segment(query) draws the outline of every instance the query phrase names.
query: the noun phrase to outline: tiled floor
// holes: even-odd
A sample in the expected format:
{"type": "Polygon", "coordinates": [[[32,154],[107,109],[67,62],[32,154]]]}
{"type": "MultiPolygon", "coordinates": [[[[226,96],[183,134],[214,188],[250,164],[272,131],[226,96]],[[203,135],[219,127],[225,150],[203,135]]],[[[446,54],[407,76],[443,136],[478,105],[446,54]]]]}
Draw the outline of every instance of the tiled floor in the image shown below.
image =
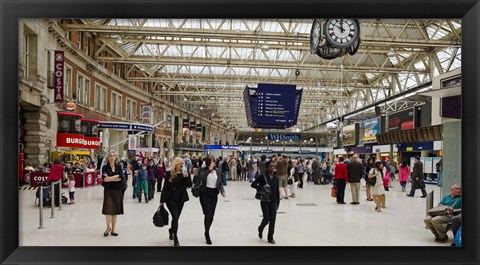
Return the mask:
{"type": "MultiPolygon", "coordinates": [[[[399,184],[395,182],[395,187],[387,193],[387,208],[380,213],[374,212],[374,203],[366,200],[366,193],[362,190],[360,205],[350,205],[351,194],[348,184],[346,191],[346,205],[337,205],[334,198],[330,197],[330,186],[306,183],[303,189],[299,189],[296,198],[281,201],[279,212],[285,212],[278,214],[275,235],[276,246],[449,246],[451,242],[444,244],[435,243],[431,232],[425,228],[423,221],[426,203],[418,189],[415,199],[407,197],[401,191],[399,184]],[[314,204],[317,206],[297,206],[298,203],[314,204]]],[[[85,188],[78,188],[75,195],[76,205],[63,205],[63,211],[55,210],[55,218],[50,219],[50,208],[44,209],[44,229],[39,229],[39,210],[34,205],[35,191],[19,191],[20,201],[20,246],[170,246],[174,243],[168,239],[167,227],[157,228],[152,224],[152,217],[159,204],[160,193],[156,193],[154,200],[147,204],[132,199],[130,187],[124,202],[125,215],[118,217],[118,237],[103,237],[105,226],[105,219],[101,212],[103,196],[103,187],[85,188]]],[[[255,192],[248,182],[229,181],[226,190],[227,198],[219,197],[215,219],[211,229],[211,236],[214,246],[272,246],[265,241],[267,228],[264,232],[264,240],[257,238],[257,228],[261,220],[261,213],[259,201],[253,199],[255,192]]],[[[206,246],[203,234],[203,217],[199,200],[190,195],[190,200],[185,205],[180,221],[178,236],[182,246],[206,246]]],[[[439,200],[439,188],[434,185],[427,185],[427,191],[435,190],[435,205],[439,200]]]]}

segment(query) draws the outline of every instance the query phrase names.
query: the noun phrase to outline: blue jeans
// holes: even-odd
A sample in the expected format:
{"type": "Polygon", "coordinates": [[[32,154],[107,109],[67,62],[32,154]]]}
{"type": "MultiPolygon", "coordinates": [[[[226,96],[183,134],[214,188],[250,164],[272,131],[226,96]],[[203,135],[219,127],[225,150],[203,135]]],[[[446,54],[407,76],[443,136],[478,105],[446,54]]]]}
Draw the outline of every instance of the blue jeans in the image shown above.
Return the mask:
{"type": "Polygon", "coordinates": [[[437,185],[440,187],[442,187],[443,179],[443,172],[437,172],[438,178],[437,182],[439,183],[437,185]]]}
{"type": "Polygon", "coordinates": [[[248,178],[249,182],[252,182],[253,180],[254,174],[254,170],[252,169],[253,170],[249,170],[248,174],[248,178]]]}
{"type": "Polygon", "coordinates": [[[228,172],[226,171],[224,172],[222,172],[222,181],[224,186],[227,186],[227,176],[228,172]]]}

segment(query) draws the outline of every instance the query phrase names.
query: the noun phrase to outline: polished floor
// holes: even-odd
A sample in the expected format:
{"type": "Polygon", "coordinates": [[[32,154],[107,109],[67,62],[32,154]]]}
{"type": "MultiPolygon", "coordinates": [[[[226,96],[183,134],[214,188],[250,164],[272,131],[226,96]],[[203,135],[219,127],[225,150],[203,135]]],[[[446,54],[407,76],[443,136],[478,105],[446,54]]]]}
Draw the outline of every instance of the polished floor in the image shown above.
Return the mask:
{"type": "MultiPolygon", "coordinates": [[[[450,242],[442,244],[433,242],[434,237],[430,231],[426,229],[423,220],[425,214],[426,200],[420,197],[421,193],[418,189],[415,198],[406,197],[397,181],[387,194],[387,208],[380,213],[374,211],[374,203],[366,201],[366,192],[362,190],[359,206],[349,204],[351,197],[350,189],[347,184],[345,205],[338,205],[330,195],[331,186],[323,185],[314,185],[310,182],[305,184],[303,189],[299,189],[296,197],[281,201],[274,238],[277,246],[449,246],[450,242]]],[[[39,229],[39,208],[34,206],[35,190],[19,190],[20,222],[20,246],[170,246],[174,243],[168,239],[168,227],[158,228],[152,224],[152,217],[159,204],[160,193],[156,193],[154,200],[147,204],[132,199],[130,187],[127,191],[124,202],[125,214],[118,217],[117,237],[103,235],[105,228],[105,218],[101,213],[103,194],[103,188],[99,186],[90,188],[78,188],[75,194],[76,201],[75,205],[64,205],[61,212],[56,207],[54,218],[50,218],[50,208],[44,208],[44,229],[39,229]]],[[[225,198],[219,197],[215,218],[211,230],[212,246],[273,246],[266,241],[267,227],[264,232],[264,240],[257,238],[257,228],[261,220],[261,213],[259,201],[253,199],[255,192],[248,182],[228,181],[225,198]]],[[[199,200],[190,195],[190,200],[186,203],[180,220],[178,236],[181,246],[206,246],[203,234],[203,217],[199,200]]],[[[427,191],[435,190],[434,204],[438,203],[440,198],[438,186],[427,184],[427,191]]]]}

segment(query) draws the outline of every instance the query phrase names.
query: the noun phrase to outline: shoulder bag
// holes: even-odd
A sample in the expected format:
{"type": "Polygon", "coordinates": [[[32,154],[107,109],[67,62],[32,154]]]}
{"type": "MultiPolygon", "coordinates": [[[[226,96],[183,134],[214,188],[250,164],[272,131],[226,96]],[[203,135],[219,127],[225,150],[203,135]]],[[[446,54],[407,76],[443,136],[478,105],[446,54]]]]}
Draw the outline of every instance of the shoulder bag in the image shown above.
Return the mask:
{"type": "Polygon", "coordinates": [[[160,206],[159,206],[153,217],[153,224],[157,227],[161,227],[165,226],[165,221],[162,214],[161,209],[164,207],[160,206]]]}
{"type": "MultiPolygon", "coordinates": [[[[368,175],[367,178],[366,183],[370,186],[375,186],[376,182],[376,176],[375,176],[372,178],[368,178],[368,175]]],[[[373,174],[376,174],[376,170],[375,173],[373,174]]]]}
{"type": "Polygon", "coordinates": [[[433,217],[447,215],[449,214],[447,209],[449,208],[446,206],[436,206],[438,207],[434,207],[429,210],[428,211],[427,213],[428,215],[433,217]]]}
{"type": "Polygon", "coordinates": [[[255,195],[255,199],[268,202],[270,201],[271,188],[268,184],[266,177],[262,174],[264,178],[265,182],[265,185],[264,185],[258,189],[256,194],[255,195]]]}

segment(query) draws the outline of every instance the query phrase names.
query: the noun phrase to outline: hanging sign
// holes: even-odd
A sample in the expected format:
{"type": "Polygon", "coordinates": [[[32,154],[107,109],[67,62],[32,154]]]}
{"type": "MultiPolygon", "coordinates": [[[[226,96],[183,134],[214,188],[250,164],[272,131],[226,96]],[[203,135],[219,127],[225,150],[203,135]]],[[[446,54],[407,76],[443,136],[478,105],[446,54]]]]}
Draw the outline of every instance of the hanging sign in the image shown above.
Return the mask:
{"type": "Polygon", "coordinates": [[[54,63],[54,102],[63,102],[64,100],[64,53],[63,51],[55,50],[54,55],[55,60],[54,63]]]}

